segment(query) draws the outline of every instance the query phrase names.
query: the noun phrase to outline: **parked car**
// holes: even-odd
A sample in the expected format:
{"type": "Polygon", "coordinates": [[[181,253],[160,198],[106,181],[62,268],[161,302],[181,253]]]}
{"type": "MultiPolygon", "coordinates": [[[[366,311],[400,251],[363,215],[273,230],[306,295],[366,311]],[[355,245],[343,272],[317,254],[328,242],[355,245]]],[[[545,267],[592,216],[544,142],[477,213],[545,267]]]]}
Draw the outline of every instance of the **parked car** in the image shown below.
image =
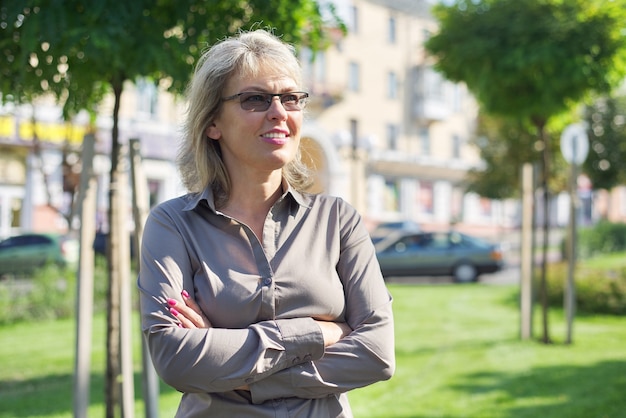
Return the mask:
{"type": "Polygon", "coordinates": [[[78,258],[78,241],[56,234],[27,233],[27,234],[12,236],[0,242],[0,278],[10,276],[20,276],[32,274],[37,269],[42,267],[48,263],[54,263],[60,266],[65,266],[76,262],[78,258]]]}
{"type": "Polygon", "coordinates": [[[401,220],[397,221],[391,221],[379,223],[370,235],[373,242],[375,244],[381,241],[391,235],[397,235],[402,234],[408,232],[419,232],[421,229],[419,224],[413,221],[409,220],[401,220]]]}
{"type": "Polygon", "coordinates": [[[454,231],[445,232],[430,232],[404,233],[400,235],[391,235],[375,244],[378,259],[384,276],[452,276],[456,282],[472,282],[478,280],[479,275],[498,271],[502,269],[504,264],[502,251],[499,245],[490,243],[484,240],[454,231]]]}

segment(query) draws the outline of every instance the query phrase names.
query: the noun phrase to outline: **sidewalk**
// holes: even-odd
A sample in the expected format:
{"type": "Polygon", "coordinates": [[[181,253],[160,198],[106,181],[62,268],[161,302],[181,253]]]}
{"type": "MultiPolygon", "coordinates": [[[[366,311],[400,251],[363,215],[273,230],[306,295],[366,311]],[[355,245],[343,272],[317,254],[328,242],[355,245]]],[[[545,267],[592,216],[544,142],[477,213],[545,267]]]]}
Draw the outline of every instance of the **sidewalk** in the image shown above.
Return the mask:
{"type": "MultiPolygon", "coordinates": [[[[489,238],[494,242],[499,242],[502,246],[504,253],[506,264],[512,266],[520,265],[521,230],[512,230],[510,231],[505,231],[498,236],[489,238]]],[[[562,242],[566,234],[566,230],[562,228],[554,228],[549,231],[549,240],[547,256],[548,263],[557,262],[562,259],[561,248],[562,242]]],[[[534,240],[535,247],[535,262],[542,262],[543,246],[543,230],[537,230],[534,240]]]]}

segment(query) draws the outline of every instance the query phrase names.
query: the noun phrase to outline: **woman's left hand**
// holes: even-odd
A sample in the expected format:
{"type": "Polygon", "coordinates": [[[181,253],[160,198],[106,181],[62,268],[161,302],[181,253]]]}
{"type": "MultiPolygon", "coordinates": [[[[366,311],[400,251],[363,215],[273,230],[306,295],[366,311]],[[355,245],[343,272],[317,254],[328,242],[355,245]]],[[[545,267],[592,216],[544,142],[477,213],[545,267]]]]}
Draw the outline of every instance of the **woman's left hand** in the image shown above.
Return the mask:
{"type": "Polygon", "coordinates": [[[212,326],[210,322],[198,305],[189,295],[187,291],[183,290],[181,294],[184,304],[174,299],[168,299],[167,301],[170,313],[180,321],[179,323],[182,328],[209,328],[212,326]]]}

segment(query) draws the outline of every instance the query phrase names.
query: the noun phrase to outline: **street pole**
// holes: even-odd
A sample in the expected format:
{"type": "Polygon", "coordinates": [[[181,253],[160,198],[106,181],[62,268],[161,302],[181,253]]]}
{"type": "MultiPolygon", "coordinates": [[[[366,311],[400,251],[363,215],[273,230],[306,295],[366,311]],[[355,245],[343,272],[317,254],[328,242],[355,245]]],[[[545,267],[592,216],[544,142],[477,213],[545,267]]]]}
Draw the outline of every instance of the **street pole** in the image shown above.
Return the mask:
{"type": "Polygon", "coordinates": [[[566,127],[561,136],[561,150],[564,158],[571,166],[571,171],[569,184],[570,204],[570,208],[568,246],[568,268],[567,279],[564,294],[564,308],[566,315],[566,333],[565,344],[571,344],[573,339],[573,323],[576,307],[576,301],[575,282],[574,278],[576,263],[576,242],[577,228],[576,221],[578,201],[577,194],[577,186],[578,166],[584,162],[588,154],[589,148],[589,143],[585,124],[573,124],[566,127]]]}
{"type": "Polygon", "coordinates": [[[577,165],[575,162],[571,164],[571,170],[569,186],[570,198],[569,236],[568,243],[568,268],[567,281],[564,294],[564,301],[567,323],[565,344],[571,344],[573,337],[573,324],[576,308],[576,296],[574,275],[576,264],[577,210],[577,165]]]}

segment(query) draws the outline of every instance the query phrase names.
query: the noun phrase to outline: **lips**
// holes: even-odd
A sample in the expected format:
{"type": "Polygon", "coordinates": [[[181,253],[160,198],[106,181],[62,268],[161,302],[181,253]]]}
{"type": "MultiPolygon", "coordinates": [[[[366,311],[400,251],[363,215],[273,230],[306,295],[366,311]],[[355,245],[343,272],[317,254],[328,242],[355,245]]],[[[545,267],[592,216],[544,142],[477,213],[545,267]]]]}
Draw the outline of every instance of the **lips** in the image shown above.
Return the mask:
{"type": "Polygon", "coordinates": [[[262,135],[261,134],[261,139],[265,142],[269,144],[278,145],[282,145],[286,143],[289,137],[288,133],[284,132],[280,132],[272,131],[274,132],[269,132],[262,135]]]}

